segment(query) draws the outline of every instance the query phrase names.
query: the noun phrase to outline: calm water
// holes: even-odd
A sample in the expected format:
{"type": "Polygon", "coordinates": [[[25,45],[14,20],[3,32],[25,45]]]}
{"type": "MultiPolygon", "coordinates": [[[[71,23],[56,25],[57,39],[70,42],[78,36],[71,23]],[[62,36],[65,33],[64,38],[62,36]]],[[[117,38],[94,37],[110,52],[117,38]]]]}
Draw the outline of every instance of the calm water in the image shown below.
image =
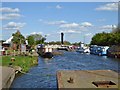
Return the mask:
{"type": "Polygon", "coordinates": [[[14,88],[57,88],[56,73],[59,70],[109,70],[107,69],[113,70],[120,73],[120,67],[119,69],[118,64],[120,64],[120,60],[112,58],[108,58],[104,56],[105,57],[94,55],[86,54],[82,54],[75,52],[64,52],[64,55],[60,56],[56,56],[53,58],[49,60],[45,60],[45,59],[39,57],[39,62],[38,66],[32,67],[29,72],[30,73],[26,74],[20,76],[15,79],[11,87],[14,88]]]}

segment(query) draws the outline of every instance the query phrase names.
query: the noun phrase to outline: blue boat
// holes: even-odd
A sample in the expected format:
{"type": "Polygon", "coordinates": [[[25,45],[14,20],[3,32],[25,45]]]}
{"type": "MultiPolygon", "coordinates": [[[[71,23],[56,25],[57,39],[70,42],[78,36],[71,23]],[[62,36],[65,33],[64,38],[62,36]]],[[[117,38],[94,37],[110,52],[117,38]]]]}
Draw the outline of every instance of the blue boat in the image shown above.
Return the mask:
{"type": "Polygon", "coordinates": [[[110,48],[107,46],[103,46],[102,48],[101,46],[101,50],[99,54],[99,55],[103,55],[101,56],[106,55],[107,55],[107,50],[110,48]]]}
{"type": "Polygon", "coordinates": [[[103,46],[91,45],[90,48],[90,54],[99,55],[100,56],[107,55],[107,51],[109,47],[107,46],[103,46]]]}

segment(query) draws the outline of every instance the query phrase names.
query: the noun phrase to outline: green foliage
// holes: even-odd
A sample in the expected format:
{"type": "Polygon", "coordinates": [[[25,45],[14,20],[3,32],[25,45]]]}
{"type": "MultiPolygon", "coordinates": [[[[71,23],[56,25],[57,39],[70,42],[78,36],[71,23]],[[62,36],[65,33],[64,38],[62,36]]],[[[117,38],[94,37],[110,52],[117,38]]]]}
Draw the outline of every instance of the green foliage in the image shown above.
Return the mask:
{"type": "Polygon", "coordinates": [[[120,32],[108,33],[106,33],[102,32],[104,33],[99,33],[93,36],[91,43],[91,45],[98,45],[105,46],[108,45],[106,46],[113,45],[120,45],[120,32]]]}
{"type": "Polygon", "coordinates": [[[76,43],[71,43],[76,46],[80,46],[81,42],[74,42],[76,43]]]}
{"type": "Polygon", "coordinates": [[[13,63],[13,67],[14,66],[20,66],[24,72],[27,72],[30,68],[32,66],[37,64],[37,57],[32,57],[32,58],[29,56],[17,56],[13,57],[15,58],[15,61],[13,62],[11,60],[12,56],[2,56],[2,60],[0,60],[2,62],[2,66],[9,66],[9,63],[13,63]]]}
{"type": "Polygon", "coordinates": [[[42,35],[38,34],[30,34],[32,35],[29,35],[33,37],[35,41],[40,40],[42,39],[42,35]]]}
{"type": "Polygon", "coordinates": [[[18,31],[12,35],[13,37],[12,42],[16,44],[17,45],[17,49],[19,49],[19,45],[25,43],[25,37],[18,31]]]}
{"type": "Polygon", "coordinates": [[[25,43],[25,37],[18,31],[12,35],[13,37],[12,42],[16,44],[25,43]]]}
{"type": "Polygon", "coordinates": [[[68,41],[64,41],[64,43],[63,41],[64,45],[70,45],[72,44],[68,41]]]}
{"type": "Polygon", "coordinates": [[[43,36],[39,34],[34,34],[30,35],[27,37],[28,43],[30,46],[39,44],[43,44],[46,39],[45,37],[41,37],[43,36]]]}
{"type": "Polygon", "coordinates": [[[30,46],[34,45],[35,43],[34,37],[30,35],[30,36],[27,37],[28,43],[30,46]]]}
{"type": "MultiPolygon", "coordinates": [[[[59,41],[52,41],[48,43],[44,43],[46,44],[53,45],[58,44],[56,45],[61,45],[61,42],[59,41]]],[[[68,41],[64,41],[64,43],[63,41],[64,45],[70,45],[72,44],[68,41]]]]}
{"type": "Polygon", "coordinates": [[[36,44],[43,44],[46,39],[47,38],[42,37],[41,39],[36,41],[36,44]]]}

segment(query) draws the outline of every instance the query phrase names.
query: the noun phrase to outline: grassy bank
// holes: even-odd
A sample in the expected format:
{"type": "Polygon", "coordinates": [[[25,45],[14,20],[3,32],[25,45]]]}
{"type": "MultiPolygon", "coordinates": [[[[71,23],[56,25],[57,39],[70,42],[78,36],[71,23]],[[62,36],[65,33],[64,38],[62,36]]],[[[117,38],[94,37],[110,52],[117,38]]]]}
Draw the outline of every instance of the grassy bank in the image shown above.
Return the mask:
{"type": "Polygon", "coordinates": [[[0,62],[2,61],[2,66],[9,66],[9,65],[11,62],[13,66],[20,66],[22,69],[22,71],[27,72],[30,68],[30,67],[38,64],[38,57],[34,56],[33,57],[29,56],[2,56],[2,60],[0,62]],[[15,58],[15,61],[11,61],[11,58],[15,58]]]}

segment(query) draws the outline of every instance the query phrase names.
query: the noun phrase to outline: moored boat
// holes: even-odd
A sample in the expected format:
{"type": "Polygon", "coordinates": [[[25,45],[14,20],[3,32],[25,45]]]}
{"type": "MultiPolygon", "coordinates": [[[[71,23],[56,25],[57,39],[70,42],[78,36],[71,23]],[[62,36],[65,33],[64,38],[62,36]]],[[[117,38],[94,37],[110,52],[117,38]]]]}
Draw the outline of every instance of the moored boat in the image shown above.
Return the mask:
{"type": "Polygon", "coordinates": [[[44,58],[52,58],[53,56],[54,55],[50,52],[46,52],[41,56],[44,58]]]}
{"type": "Polygon", "coordinates": [[[108,54],[107,55],[108,57],[119,58],[120,58],[120,46],[116,46],[114,45],[110,47],[107,51],[108,54]]]}
{"type": "Polygon", "coordinates": [[[91,45],[90,48],[90,54],[98,55],[101,56],[105,55],[106,56],[107,55],[107,51],[109,47],[107,46],[103,46],[91,45]]]}
{"type": "Polygon", "coordinates": [[[52,48],[45,47],[45,45],[41,44],[40,43],[37,47],[37,52],[39,55],[40,56],[44,58],[52,58],[53,56],[52,52],[52,48]]]}
{"type": "Polygon", "coordinates": [[[90,53],[90,52],[89,48],[79,48],[75,51],[77,52],[82,53],[90,53]]]}

